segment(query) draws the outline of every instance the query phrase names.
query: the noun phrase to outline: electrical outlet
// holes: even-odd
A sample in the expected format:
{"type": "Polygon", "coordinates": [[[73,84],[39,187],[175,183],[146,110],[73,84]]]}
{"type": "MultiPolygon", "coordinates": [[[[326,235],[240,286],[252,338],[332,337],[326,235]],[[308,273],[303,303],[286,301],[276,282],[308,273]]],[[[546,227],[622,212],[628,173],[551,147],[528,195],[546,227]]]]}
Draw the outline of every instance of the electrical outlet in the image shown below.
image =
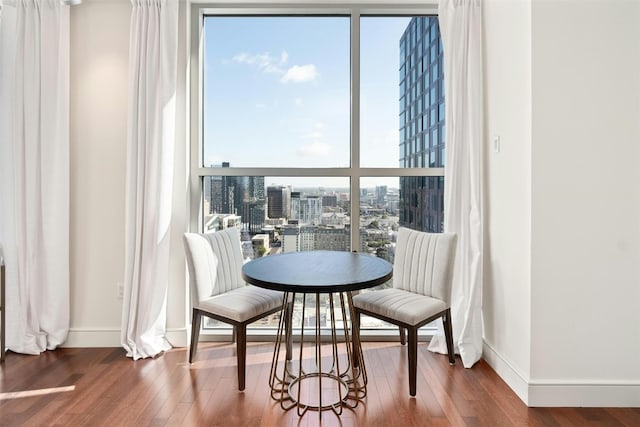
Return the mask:
{"type": "Polygon", "coordinates": [[[117,298],[119,299],[123,299],[124,293],[124,286],[123,282],[118,282],[116,283],[117,291],[117,298]]]}

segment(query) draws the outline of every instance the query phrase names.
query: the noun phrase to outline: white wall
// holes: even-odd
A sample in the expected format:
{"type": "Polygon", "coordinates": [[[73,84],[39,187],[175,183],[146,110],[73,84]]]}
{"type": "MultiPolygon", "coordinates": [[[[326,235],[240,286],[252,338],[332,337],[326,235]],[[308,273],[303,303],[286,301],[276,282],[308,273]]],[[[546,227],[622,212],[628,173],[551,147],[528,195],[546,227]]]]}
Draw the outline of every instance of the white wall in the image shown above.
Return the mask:
{"type": "Polygon", "coordinates": [[[621,0],[540,0],[513,2],[490,0],[485,2],[487,93],[488,236],[484,300],[486,359],[529,406],[640,406],[640,392],[640,240],[640,119],[640,2],[621,0]],[[501,153],[491,153],[491,136],[502,135],[501,153]]]}
{"type": "Polygon", "coordinates": [[[188,206],[189,184],[189,140],[187,124],[188,120],[187,104],[188,100],[188,83],[189,37],[187,1],[181,0],[179,4],[178,51],[178,65],[176,103],[176,143],[174,157],[175,166],[173,184],[174,191],[173,195],[171,229],[170,276],[169,287],[167,297],[167,337],[173,346],[186,346],[189,338],[191,315],[189,308],[187,276],[182,238],[183,234],[187,230],[190,219],[188,206]]]}
{"type": "Polygon", "coordinates": [[[71,171],[71,229],[70,233],[71,299],[71,329],[66,346],[85,345],[119,346],[122,306],[122,300],[117,298],[117,283],[124,280],[124,222],[125,184],[128,52],[131,3],[123,0],[101,2],[93,0],[71,8],[71,86],[70,101],[71,171]]]}
{"type": "Polygon", "coordinates": [[[640,224],[640,7],[640,2],[624,0],[593,1],[533,1],[532,26],[532,159],[531,358],[531,404],[640,405],[640,224]],[[581,395],[581,401],[574,402],[575,395],[581,395]]]}
{"type": "MultiPolygon", "coordinates": [[[[82,4],[71,8],[71,111],[70,118],[71,152],[71,329],[65,346],[120,346],[122,299],[118,299],[117,284],[124,278],[124,227],[127,119],[129,29],[132,6],[130,0],[84,0],[82,4]]],[[[169,339],[176,345],[186,345],[185,273],[181,235],[186,226],[186,177],[185,130],[183,117],[178,124],[174,204],[174,213],[172,220],[171,276],[167,310],[169,339]]],[[[185,77],[183,72],[179,77],[182,85],[177,97],[177,106],[184,111],[184,91],[185,77]]],[[[182,70],[186,60],[186,31],[183,23],[181,28],[182,70]]],[[[184,1],[180,12],[184,13],[184,1]]]]}
{"type": "Polygon", "coordinates": [[[486,183],[485,204],[486,210],[483,308],[485,341],[484,356],[501,376],[507,381],[523,400],[527,399],[530,364],[530,300],[531,284],[530,273],[531,173],[531,5],[529,1],[491,0],[484,3],[486,107],[486,183]],[[495,153],[493,138],[500,137],[500,151],[495,153]]]}

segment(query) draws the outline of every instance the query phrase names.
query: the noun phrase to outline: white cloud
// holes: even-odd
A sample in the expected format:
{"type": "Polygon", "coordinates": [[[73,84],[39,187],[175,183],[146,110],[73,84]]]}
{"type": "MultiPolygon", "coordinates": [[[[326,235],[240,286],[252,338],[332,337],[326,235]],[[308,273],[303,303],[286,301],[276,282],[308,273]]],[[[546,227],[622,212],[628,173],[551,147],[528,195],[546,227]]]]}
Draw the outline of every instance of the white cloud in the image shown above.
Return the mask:
{"type": "MultiPolygon", "coordinates": [[[[281,76],[280,80],[282,83],[293,82],[302,82],[313,81],[318,75],[315,64],[295,65],[287,68],[287,63],[289,59],[289,53],[284,49],[279,56],[273,55],[269,52],[265,52],[257,54],[251,54],[244,52],[238,53],[231,58],[231,61],[241,64],[244,64],[258,68],[261,72],[268,73],[277,74],[281,76]]],[[[225,64],[230,61],[224,60],[225,64]]]]}
{"type": "Polygon", "coordinates": [[[319,139],[323,137],[323,134],[320,132],[311,132],[311,133],[303,135],[302,137],[305,139],[319,139]]]}
{"type": "Polygon", "coordinates": [[[299,106],[303,105],[303,101],[302,98],[296,98],[295,101],[295,105],[298,106],[299,106]]]}
{"type": "Polygon", "coordinates": [[[313,143],[301,146],[298,148],[297,153],[299,156],[308,157],[326,157],[330,154],[331,150],[331,146],[328,144],[320,142],[313,142],[313,143]]]}
{"type": "Polygon", "coordinates": [[[325,126],[326,125],[322,122],[316,122],[314,125],[315,128],[318,129],[323,129],[325,126]]]}
{"type": "Polygon", "coordinates": [[[314,80],[317,76],[317,72],[316,68],[314,64],[307,64],[301,66],[295,65],[289,68],[285,73],[280,80],[284,83],[290,82],[305,82],[314,80]]]}
{"type": "Polygon", "coordinates": [[[267,52],[251,55],[244,52],[235,55],[232,59],[235,62],[254,66],[264,72],[281,74],[285,73],[284,66],[287,61],[288,55],[286,51],[283,51],[279,58],[275,56],[271,55],[271,53],[267,52]]]}

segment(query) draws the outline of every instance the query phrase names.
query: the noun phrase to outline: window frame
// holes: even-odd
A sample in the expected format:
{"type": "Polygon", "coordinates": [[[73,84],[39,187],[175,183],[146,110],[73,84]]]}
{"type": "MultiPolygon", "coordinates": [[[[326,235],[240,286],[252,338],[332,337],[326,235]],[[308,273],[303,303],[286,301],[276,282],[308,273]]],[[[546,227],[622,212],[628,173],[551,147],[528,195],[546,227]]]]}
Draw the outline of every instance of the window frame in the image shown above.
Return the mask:
{"type": "MultiPolygon", "coordinates": [[[[232,4],[192,3],[190,25],[190,48],[189,111],[190,115],[189,160],[189,228],[194,231],[202,229],[203,178],[209,176],[344,177],[350,180],[350,198],[351,224],[360,224],[359,199],[361,178],[390,177],[444,177],[444,168],[361,167],[360,162],[360,18],[367,16],[400,16],[437,15],[437,3],[360,4],[356,3],[345,5],[331,2],[300,5],[266,2],[258,4],[241,2],[232,4]],[[200,36],[203,32],[204,20],[206,15],[233,16],[251,15],[270,16],[286,16],[333,15],[350,17],[350,61],[351,97],[350,163],[350,167],[310,168],[280,167],[238,167],[218,168],[204,167],[202,159],[203,109],[203,76],[202,63],[203,49],[200,36]]],[[[356,250],[361,246],[359,227],[351,227],[350,234],[351,250],[356,250]]]]}

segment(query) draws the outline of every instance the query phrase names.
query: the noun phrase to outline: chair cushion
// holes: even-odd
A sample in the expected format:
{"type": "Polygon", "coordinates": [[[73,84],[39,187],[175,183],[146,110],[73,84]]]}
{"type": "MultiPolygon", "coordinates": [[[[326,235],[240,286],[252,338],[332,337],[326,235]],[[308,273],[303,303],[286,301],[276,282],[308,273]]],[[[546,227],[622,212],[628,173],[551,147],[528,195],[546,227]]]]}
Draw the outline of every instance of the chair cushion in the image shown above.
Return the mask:
{"type": "Polygon", "coordinates": [[[189,271],[190,286],[192,305],[196,305],[199,301],[246,285],[241,276],[241,270],[244,260],[243,261],[239,232],[234,226],[224,230],[213,233],[185,233],[183,239],[186,258],[189,271]]]}
{"type": "Polygon", "coordinates": [[[456,242],[457,238],[455,233],[429,233],[412,230],[401,227],[398,232],[394,263],[393,280],[393,288],[401,289],[419,294],[430,296],[446,301],[450,301],[451,289],[451,283],[455,258],[456,242]]]}
{"type": "Polygon", "coordinates": [[[399,289],[389,288],[383,290],[364,292],[353,297],[353,301],[354,307],[408,324],[413,326],[438,313],[443,311],[448,307],[446,303],[440,300],[430,297],[399,289]]]}
{"type": "Polygon", "coordinates": [[[226,317],[237,322],[244,322],[253,317],[260,315],[273,309],[282,306],[283,298],[283,293],[254,286],[248,285],[211,297],[203,299],[194,307],[217,315],[226,317]]]}
{"type": "Polygon", "coordinates": [[[212,250],[219,262],[216,269],[215,283],[214,281],[212,292],[208,294],[201,294],[200,297],[203,298],[223,293],[236,288],[243,287],[245,283],[241,276],[241,271],[244,261],[241,246],[240,233],[236,227],[231,227],[214,233],[204,233],[202,235],[208,242],[212,250]]]}

